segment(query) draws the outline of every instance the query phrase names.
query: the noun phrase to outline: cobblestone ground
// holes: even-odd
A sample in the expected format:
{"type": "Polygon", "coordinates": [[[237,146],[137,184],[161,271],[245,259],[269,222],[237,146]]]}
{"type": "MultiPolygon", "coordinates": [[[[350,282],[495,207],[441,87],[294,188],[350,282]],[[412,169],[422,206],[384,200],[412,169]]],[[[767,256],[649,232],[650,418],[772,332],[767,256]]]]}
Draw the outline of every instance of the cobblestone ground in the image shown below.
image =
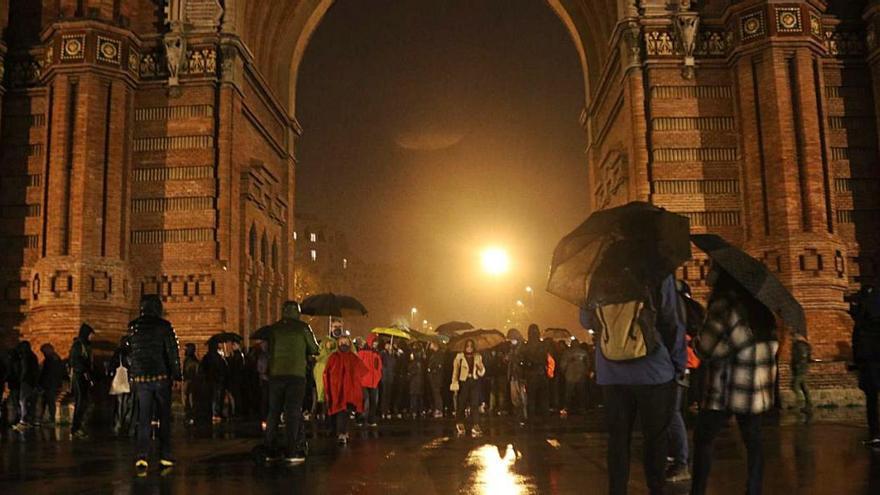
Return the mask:
{"type": "MultiPolygon", "coordinates": [[[[598,413],[583,418],[549,419],[534,428],[521,429],[506,418],[487,421],[483,438],[456,438],[452,421],[392,421],[373,431],[354,429],[349,446],[340,449],[326,435],[311,439],[312,454],[302,467],[255,465],[249,452],[260,440],[256,424],[235,423],[175,430],[175,451],[179,465],[165,473],[153,468],[143,477],[138,477],[132,468],[131,441],[97,431],[87,440],[70,441],[68,429],[45,429],[24,434],[4,432],[0,444],[0,494],[72,494],[83,493],[138,494],[170,493],[247,495],[268,493],[363,494],[543,494],[606,493],[605,438],[598,413]]],[[[794,414],[770,419],[765,430],[766,469],[765,494],[880,494],[880,452],[870,452],[859,443],[864,437],[861,408],[818,411],[809,423],[794,414]]],[[[718,439],[710,494],[742,494],[746,459],[735,428],[730,428],[718,439]]],[[[632,494],[646,493],[638,460],[642,445],[637,436],[633,444],[632,494]]],[[[670,494],[687,494],[688,483],[670,485],[670,494]]]]}

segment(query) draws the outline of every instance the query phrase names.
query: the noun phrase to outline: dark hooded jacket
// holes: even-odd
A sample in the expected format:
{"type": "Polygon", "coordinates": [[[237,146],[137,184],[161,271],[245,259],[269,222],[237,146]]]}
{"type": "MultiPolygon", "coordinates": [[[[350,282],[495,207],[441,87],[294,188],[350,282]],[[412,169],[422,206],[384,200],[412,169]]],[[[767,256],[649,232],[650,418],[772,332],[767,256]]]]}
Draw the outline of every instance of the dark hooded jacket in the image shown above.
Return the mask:
{"type": "Polygon", "coordinates": [[[39,364],[37,357],[33,352],[28,341],[23,341],[18,344],[18,349],[20,361],[20,373],[19,378],[21,383],[34,387],[38,384],[40,371],[39,364]]]}
{"type": "Polygon", "coordinates": [[[517,363],[520,368],[522,373],[526,375],[535,374],[544,374],[546,371],[548,347],[540,338],[540,331],[537,326],[529,326],[528,335],[528,341],[524,344],[519,346],[517,353],[517,363]]]}
{"type": "Polygon", "coordinates": [[[90,376],[92,372],[92,351],[89,336],[95,331],[90,325],[83,323],[80,328],[78,333],[78,337],[75,338],[70,350],[68,363],[70,369],[74,374],[81,375],[90,376]]]}
{"type": "Polygon", "coordinates": [[[131,380],[137,383],[172,379],[181,380],[181,372],[178,342],[176,334],[170,322],[162,318],[162,307],[160,299],[154,295],[148,295],[143,297],[141,301],[140,316],[128,324],[131,349],[130,354],[131,367],[129,369],[131,380]]]}
{"type": "Polygon", "coordinates": [[[46,344],[41,349],[45,356],[40,373],[39,381],[39,385],[43,390],[48,391],[57,392],[62,386],[66,374],[64,365],[60,357],[50,345],[46,344]]]}

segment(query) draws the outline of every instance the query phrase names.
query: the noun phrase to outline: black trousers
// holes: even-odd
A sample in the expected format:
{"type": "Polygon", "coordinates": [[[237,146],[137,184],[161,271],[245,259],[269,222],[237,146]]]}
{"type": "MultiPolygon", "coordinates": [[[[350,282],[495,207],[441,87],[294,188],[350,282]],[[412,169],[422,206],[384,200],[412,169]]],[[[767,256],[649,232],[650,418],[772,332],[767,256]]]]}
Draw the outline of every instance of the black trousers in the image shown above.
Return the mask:
{"type": "Polygon", "coordinates": [[[283,377],[271,377],[269,381],[269,410],[266,429],[265,446],[272,451],[276,448],[276,437],[282,411],[284,413],[286,425],[285,431],[286,437],[285,449],[287,455],[292,455],[299,449],[302,438],[302,414],[303,400],[305,395],[306,381],[305,377],[289,376],[283,377]]]}
{"type": "Polygon", "coordinates": [[[640,417],[644,446],[644,454],[643,461],[646,480],[650,495],[664,494],[668,431],[672,416],[676,383],[671,381],[665,384],[651,385],[615,385],[603,386],[606,409],[606,420],[609,433],[607,460],[609,480],[609,494],[614,495],[626,495],[629,476],[631,439],[636,417],[640,417]]]}
{"type": "Polygon", "coordinates": [[[432,398],[432,407],[435,411],[438,410],[442,412],[444,408],[442,393],[442,389],[444,381],[443,376],[439,373],[431,373],[428,375],[432,398]]]}
{"type": "MultiPolygon", "coordinates": [[[[724,411],[704,410],[700,412],[694,435],[693,472],[691,495],[702,495],[706,493],[712,462],[712,445],[715,438],[727,424],[731,414],[724,411]]],[[[746,495],[760,495],[762,491],[763,470],[764,466],[763,451],[761,443],[761,415],[735,415],[742,439],[746,446],[748,471],[746,495]]]]}
{"type": "Polygon", "coordinates": [[[42,420],[54,425],[56,418],[56,406],[59,390],[55,389],[50,389],[48,390],[42,390],[41,397],[41,403],[39,412],[37,415],[37,420],[42,420]]]}
{"type": "Polygon", "coordinates": [[[83,374],[73,374],[71,386],[74,399],[75,408],[72,420],[71,432],[77,432],[82,428],[86,410],[88,406],[89,398],[90,384],[83,374]]]}
{"type": "Polygon", "coordinates": [[[383,379],[380,383],[381,391],[381,412],[383,415],[392,414],[394,387],[394,380],[387,380],[383,379]]]}
{"type": "Polygon", "coordinates": [[[548,407],[548,380],[543,371],[530,373],[526,377],[527,405],[527,417],[530,421],[543,416],[547,413],[548,407]]]}
{"type": "Polygon", "coordinates": [[[480,416],[480,384],[479,380],[469,379],[459,383],[460,385],[458,393],[456,415],[456,419],[458,423],[465,423],[465,409],[470,406],[470,420],[471,424],[478,424],[480,416]]]}
{"type": "Polygon", "coordinates": [[[575,406],[579,405],[577,400],[581,399],[581,404],[583,404],[582,398],[585,387],[585,381],[583,380],[579,382],[572,382],[566,381],[565,386],[565,396],[564,407],[570,413],[575,411],[575,406]]]}
{"type": "Polygon", "coordinates": [[[172,389],[170,380],[164,380],[142,383],[135,383],[135,391],[139,405],[136,444],[137,458],[145,458],[149,455],[152,429],[152,419],[157,416],[159,420],[158,436],[160,443],[160,450],[162,458],[168,459],[171,455],[171,436],[172,420],[171,411],[172,389]]]}
{"type": "Polygon", "coordinates": [[[364,413],[367,424],[375,424],[379,406],[379,388],[373,388],[363,387],[364,405],[364,413]]]}

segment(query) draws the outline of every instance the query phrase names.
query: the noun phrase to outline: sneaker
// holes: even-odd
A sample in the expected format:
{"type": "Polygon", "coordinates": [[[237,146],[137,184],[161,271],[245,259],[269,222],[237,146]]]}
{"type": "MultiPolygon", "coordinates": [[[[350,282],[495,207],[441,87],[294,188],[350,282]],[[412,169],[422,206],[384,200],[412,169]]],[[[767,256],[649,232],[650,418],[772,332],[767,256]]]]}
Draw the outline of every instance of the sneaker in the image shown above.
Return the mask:
{"type": "Polygon", "coordinates": [[[341,446],[345,446],[348,442],[349,438],[348,434],[339,434],[337,438],[337,443],[341,446]]]}
{"type": "Polygon", "coordinates": [[[460,424],[456,424],[456,431],[457,435],[462,436],[466,433],[466,430],[464,425],[459,423],[460,424]]]}
{"type": "Polygon", "coordinates": [[[480,437],[484,434],[483,433],[479,425],[476,425],[472,427],[471,432],[472,437],[476,438],[480,437]]]}
{"type": "Polygon", "coordinates": [[[666,474],[666,481],[674,483],[686,481],[691,480],[691,475],[686,464],[674,464],[667,469],[666,474]]]}
{"type": "Polygon", "coordinates": [[[371,422],[373,423],[369,423],[368,426],[372,428],[377,428],[378,426],[379,425],[375,422],[371,422]]]}
{"type": "Polygon", "coordinates": [[[175,466],[176,462],[172,457],[168,456],[163,456],[160,460],[160,465],[165,468],[175,466]]]}
{"type": "Polygon", "coordinates": [[[18,423],[12,427],[13,430],[17,432],[22,432],[26,431],[30,427],[27,423],[23,422],[18,423]]]}
{"type": "Polygon", "coordinates": [[[149,465],[148,461],[144,458],[140,458],[136,460],[135,464],[135,468],[140,470],[144,470],[148,469],[149,465]]]}
{"type": "Polygon", "coordinates": [[[559,416],[564,419],[568,417],[568,411],[565,409],[561,409],[559,412],[559,416]]]}
{"type": "Polygon", "coordinates": [[[76,439],[80,439],[84,440],[89,438],[88,434],[83,430],[77,430],[76,432],[72,432],[72,438],[76,439]]]}
{"type": "Polygon", "coordinates": [[[880,447],[880,437],[877,437],[872,439],[862,442],[864,446],[871,448],[876,448],[880,447]]]}
{"type": "Polygon", "coordinates": [[[435,410],[437,411],[434,411],[433,417],[437,419],[443,418],[443,413],[439,410],[435,410]]]}
{"type": "Polygon", "coordinates": [[[296,465],[303,464],[306,459],[305,453],[300,451],[296,453],[292,456],[286,458],[286,462],[291,465],[296,465]]]}

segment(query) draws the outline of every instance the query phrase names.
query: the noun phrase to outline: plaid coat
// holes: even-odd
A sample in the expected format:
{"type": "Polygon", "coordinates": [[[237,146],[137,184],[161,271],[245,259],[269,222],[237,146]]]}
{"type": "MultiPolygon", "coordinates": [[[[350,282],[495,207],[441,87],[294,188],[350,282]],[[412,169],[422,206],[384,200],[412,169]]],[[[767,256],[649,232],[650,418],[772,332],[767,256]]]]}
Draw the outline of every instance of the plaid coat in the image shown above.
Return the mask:
{"type": "Polygon", "coordinates": [[[708,388],[705,398],[704,407],[710,410],[726,411],[736,414],[760,414],[772,408],[774,403],[774,391],[777,374],[776,355],[778,348],[778,340],[757,341],[748,323],[743,305],[720,296],[709,305],[706,322],[696,338],[696,350],[708,368],[708,388]]]}

